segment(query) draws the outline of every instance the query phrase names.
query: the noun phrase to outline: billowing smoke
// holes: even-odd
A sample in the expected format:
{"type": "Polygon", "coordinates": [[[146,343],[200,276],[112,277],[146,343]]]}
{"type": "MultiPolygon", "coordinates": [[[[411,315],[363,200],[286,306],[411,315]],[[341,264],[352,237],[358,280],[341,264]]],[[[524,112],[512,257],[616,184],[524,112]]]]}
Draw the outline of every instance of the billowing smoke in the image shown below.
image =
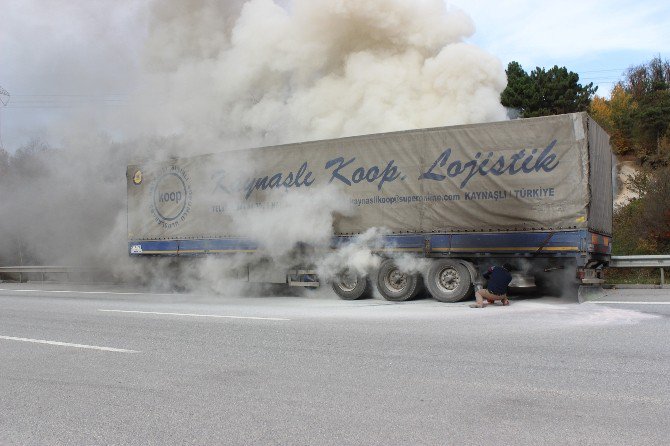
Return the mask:
{"type": "Polygon", "coordinates": [[[233,146],[237,148],[378,132],[498,120],[506,118],[499,99],[507,79],[498,59],[463,41],[475,31],[471,20],[461,11],[447,9],[442,0],[378,0],[362,1],[297,0],[284,4],[267,0],[225,3],[214,1],[189,2],[186,11],[183,1],[174,0],[155,4],[146,51],[147,84],[142,89],[146,104],[153,105],[160,96],[165,106],[140,108],[139,129],[154,128],[161,134],[181,133],[189,150],[210,151],[233,146]]]}
{"type": "Polygon", "coordinates": [[[376,268],[380,265],[381,259],[375,252],[386,247],[384,241],[383,236],[388,234],[388,231],[378,228],[371,228],[355,237],[347,244],[325,255],[320,256],[316,259],[318,276],[323,280],[329,280],[333,278],[342,271],[347,270],[361,276],[367,276],[376,268]]]}
{"type": "MultiPolygon", "coordinates": [[[[143,48],[137,64],[128,64],[135,91],[115,114],[80,113],[68,115],[68,124],[47,132],[57,150],[24,149],[0,161],[0,259],[6,264],[94,264],[121,277],[146,276],[148,267],[130,261],[126,252],[125,165],[132,162],[164,159],[257,146],[370,133],[506,119],[499,99],[507,78],[498,59],[465,41],[475,29],[465,12],[448,8],[442,0],[308,0],[190,1],[172,0],[155,2],[146,10],[138,8],[134,22],[146,25],[134,34],[143,48]]],[[[326,188],[310,192],[309,201],[291,193],[277,198],[281,205],[257,219],[236,222],[242,233],[257,240],[271,258],[285,259],[300,242],[325,249],[331,236],[334,215],[352,212],[341,192],[326,188]],[[278,234],[278,220],[285,229],[278,234]]],[[[349,258],[363,273],[376,265],[373,241],[384,229],[375,229],[361,236],[349,258]]],[[[234,270],[243,260],[208,260],[184,274],[199,277],[206,271],[234,270]]],[[[313,261],[325,277],[342,266],[342,254],[330,254],[313,261]]]]}
{"type": "Polygon", "coordinates": [[[351,212],[351,207],[347,196],[331,184],[316,188],[297,190],[291,192],[279,191],[270,194],[269,200],[276,205],[272,208],[254,208],[245,212],[233,213],[233,224],[236,229],[237,234],[248,237],[258,242],[260,248],[273,258],[279,258],[288,254],[298,243],[302,243],[319,248],[329,246],[333,229],[334,217],[336,213],[345,215],[351,212]]]}

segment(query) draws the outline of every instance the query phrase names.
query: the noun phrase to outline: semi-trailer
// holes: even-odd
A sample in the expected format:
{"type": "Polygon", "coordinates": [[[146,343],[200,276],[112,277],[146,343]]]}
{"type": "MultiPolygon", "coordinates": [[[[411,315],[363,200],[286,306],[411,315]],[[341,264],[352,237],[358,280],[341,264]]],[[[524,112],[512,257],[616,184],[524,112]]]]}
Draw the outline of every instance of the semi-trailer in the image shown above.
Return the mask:
{"type": "Polygon", "coordinates": [[[564,115],[357,136],[175,158],[163,162],[143,161],[127,166],[128,251],[131,257],[163,256],[182,257],[249,255],[238,278],[299,286],[322,285],[312,264],[270,265],[262,253],[264,246],[243,230],[246,215],[265,216],[281,227],[281,197],[300,191],[301,199],[309,200],[310,192],[327,187],[348,198],[349,211],[334,213],[329,250],[339,250],[373,227],[383,229],[375,251],[382,261],[376,270],[366,274],[344,265],[331,281],[334,291],[345,300],[369,296],[374,286],[385,299],[397,301],[411,299],[424,288],[438,301],[455,302],[471,294],[482,270],[493,264],[511,263],[541,286],[555,275],[567,285],[601,283],[612,252],[613,158],[607,133],[585,112],[564,115]],[[421,270],[403,270],[397,254],[425,259],[421,270]]]}

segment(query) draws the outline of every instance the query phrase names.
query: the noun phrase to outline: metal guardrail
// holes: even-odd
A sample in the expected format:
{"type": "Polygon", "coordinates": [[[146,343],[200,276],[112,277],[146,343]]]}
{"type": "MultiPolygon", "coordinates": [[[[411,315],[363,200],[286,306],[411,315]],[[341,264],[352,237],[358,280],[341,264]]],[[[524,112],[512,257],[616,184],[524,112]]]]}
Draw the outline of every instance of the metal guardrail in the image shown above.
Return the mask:
{"type": "MultiPolygon", "coordinates": [[[[670,255],[634,255],[630,256],[611,256],[609,267],[614,268],[659,268],[661,277],[661,285],[664,285],[665,280],[663,268],[670,268],[670,255]]],[[[21,282],[22,274],[41,274],[43,282],[46,274],[59,273],[68,275],[72,273],[88,273],[100,270],[94,268],[65,266],[9,266],[7,267],[0,267],[0,273],[12,273],[19,274],[19,279],[21,282]]]]}
{"type": "Polygon", "coordinates": [[[623,267],[670,267],[670,255],[634,255],[630,256],[612,256],[610,262],[610,266],[618,268],[623,267]]]}
{"type": "Polygon", "coordinates": [[[612,256],[610,262],[609,267],[618,268],[647,268],[651,267],[660,269],[660,281],[661,286],[665,286],[665,280],[663,268],[670,267],[670,255],[634,255],[632,256],[612,256]]]}
{"type": "Polygon", "coordinates": [[[45,279],[46,274],[66,274],[66,280],[69,281],[69,274],[80,273],[88,273],[96,271],[96,268],[78,267],[50,266],[10,266],[8,267],[0,267],[0,274],[4,273],[17,274],[19,275],[19,282],[22,282],[23,274],[40,274],[43,282],[45,279]]]}

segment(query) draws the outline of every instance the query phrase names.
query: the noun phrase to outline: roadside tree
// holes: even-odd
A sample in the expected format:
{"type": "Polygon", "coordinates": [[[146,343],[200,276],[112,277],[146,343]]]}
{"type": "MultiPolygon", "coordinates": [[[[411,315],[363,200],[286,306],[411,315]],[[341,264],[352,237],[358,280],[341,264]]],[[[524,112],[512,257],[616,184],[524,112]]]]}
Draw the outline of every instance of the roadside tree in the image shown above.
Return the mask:
{"type": "Polygon", "coordinates": [[[597,89],[592,83],[582,86],[579,82],[579,75],[562,67],[554,66],[548,70],[538,67],[529,74],[525,72],[518,62],[510,62],[506,71],[508,80],[508,85],[501,95],[501,101],[502,105],[518,110],[521,118],[534,117],[584,111],[588,109],[591,99],[597,89]]]}

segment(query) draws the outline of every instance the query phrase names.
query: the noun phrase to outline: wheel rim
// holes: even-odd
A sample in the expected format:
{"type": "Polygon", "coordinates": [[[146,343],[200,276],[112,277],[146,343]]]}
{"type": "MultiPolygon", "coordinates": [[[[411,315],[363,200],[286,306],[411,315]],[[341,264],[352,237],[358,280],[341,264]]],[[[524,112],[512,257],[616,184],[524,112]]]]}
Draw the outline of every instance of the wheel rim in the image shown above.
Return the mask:
{"type": "Polygon", "coordinates": [[[338,285],[342,290],[346,292],[350,292],[354,290],[358,284],[358,276],[348,271],[341,273],[338,277],[338,285]]]}
{"type": "Polygon", "coordinates": [[[386,286],[390,291],[395,292],[401,292],[407,287],[408,283],[408,274],[401,272],[398,268],[391,269],[385,276],[384,281],[386,286]]]}
{"type": "Polygon", "coordinates": [[[448,293],[454,292],[460,285],[461,279],[460,275],[456,269],[452,267],[446,267],[441,270],[437,276],[436,284],[439,289],[443,292],[448,293]]]}

